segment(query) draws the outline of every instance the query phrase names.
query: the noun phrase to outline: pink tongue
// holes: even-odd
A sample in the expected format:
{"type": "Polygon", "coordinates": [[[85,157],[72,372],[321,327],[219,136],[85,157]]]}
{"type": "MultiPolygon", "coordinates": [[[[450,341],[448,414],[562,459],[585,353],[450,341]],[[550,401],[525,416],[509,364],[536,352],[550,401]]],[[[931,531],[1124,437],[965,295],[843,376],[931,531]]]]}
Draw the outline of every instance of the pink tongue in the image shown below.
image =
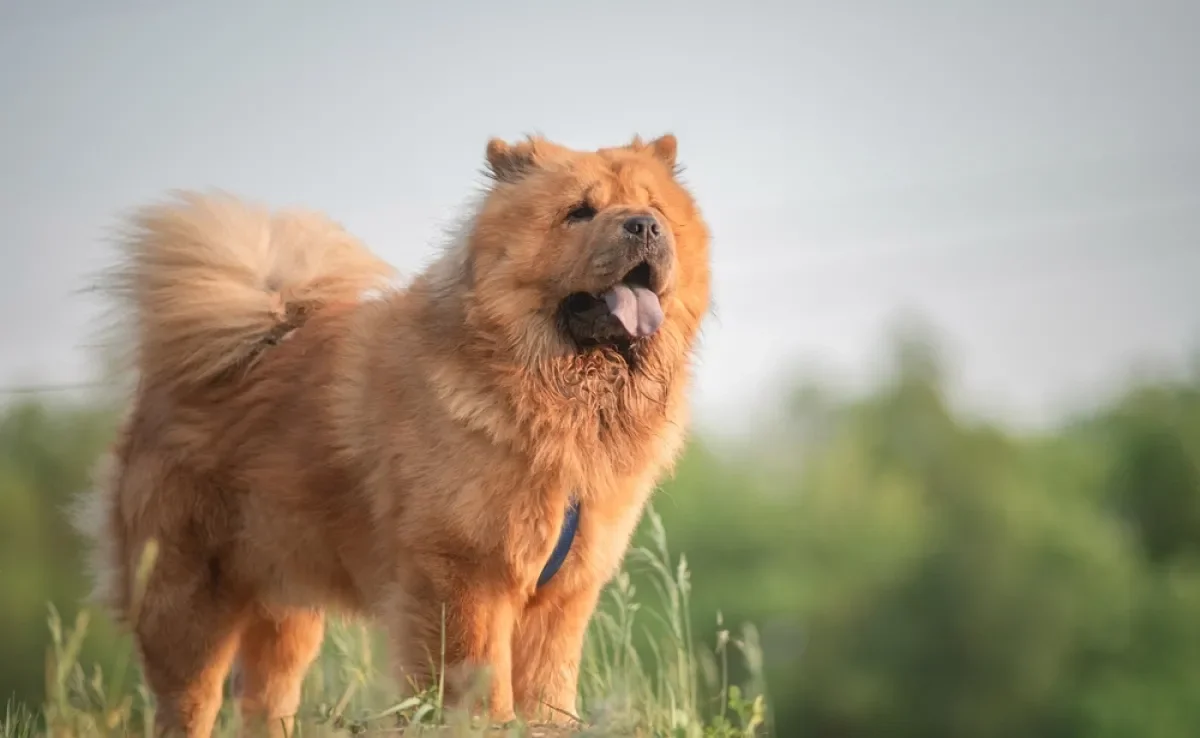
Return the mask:
{"type": "Polygon", "coordinates": [[[642,338],[652,335],[660,326],[664,316],[658,297],[653,291],[641,286],[632,286],[621,283],[615,286],[602,295],[609,310],[631,337],[642,338]]]}

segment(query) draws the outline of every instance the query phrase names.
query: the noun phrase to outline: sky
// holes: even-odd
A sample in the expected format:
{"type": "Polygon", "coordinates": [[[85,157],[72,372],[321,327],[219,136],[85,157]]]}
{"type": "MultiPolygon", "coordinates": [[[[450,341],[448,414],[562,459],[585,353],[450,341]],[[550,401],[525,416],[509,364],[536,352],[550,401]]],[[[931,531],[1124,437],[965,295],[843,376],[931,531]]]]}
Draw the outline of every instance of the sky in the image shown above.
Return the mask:
{"type": "Polygon", "coordinates": [[[151,2],[147,0],[0,0],[0,387],[87,381],[97,370],[87,344],[97,307],[79,292],[111,253],[107,237],[125,212],[174,188],[222,188],[270,205],[300,205],[326,211],[406,273],[418,270],[433,256],[445,229],[479,185],[486,139],[538,132],[572,147],[591,148],[674,132],[687,179],[713,229],[714,313],[703,334],[695,395],[699,423],[717,431],[749,427],[797,369],[813,368],[846,384],[862,383],[877,372],[885,333],[901,314],[919,314],[941,333],[951,366],[954,392],[966,407],[1016,423],[1044,424],[1108,391],[1139,362],[1182,363],[1200,344],[1200,2],[1113,1],[895,2],[560,2],[151,2]]]}

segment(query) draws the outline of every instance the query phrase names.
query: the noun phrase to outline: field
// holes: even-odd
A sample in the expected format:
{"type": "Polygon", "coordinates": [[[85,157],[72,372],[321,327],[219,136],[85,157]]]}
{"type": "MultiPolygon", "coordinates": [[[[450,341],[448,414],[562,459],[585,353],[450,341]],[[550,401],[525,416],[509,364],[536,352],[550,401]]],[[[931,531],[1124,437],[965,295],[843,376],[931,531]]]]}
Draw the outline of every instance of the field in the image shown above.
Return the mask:
{"type": "MultiPolygon", "coordinates": [[[[369,735],[518,736],[553,738],[557,736],[644,735],[715,738],[765,735],[766,707],[761,691],[748,696],[728,682],[729,658],[740,660],[761,687],[762,656],[755,631],[750,627],[737,637],[722,628],[710,650],[694,647],[689,622],[690,577],[684,557],[672,561],[660,517],[652,510],[648,513],[649,545],[633,549],[628,565],[640,569],[656,595],[658,609],[642,611],[630,572],[622,572],[606,592],[605,603],[593,621],[586,646],[580,689],[585,714],[571,717],[570,726],[512,724],[495,727],[444,707],[439,690],[398,702],[391,700],[384,648],[367,623],[339,620],[331,623],[323,653],[305,680],[304,704],[296,719],[295,736],[369,735]],[[653,656],[648,663],[640,654],[639,644],[653,656]]],[[[79,660],[92,615],[84,609],[68,624],[51,605],[47,622],[50,644],[46,665],[47,701],[40,713],[11,702],[1,724],[0,737],[15,738],[47,734],[60,737],[152,735],[154,709],[144,685],[136,681],[132,689],[121,689],[132,660],[128,649],[121,651],[115,680],[107,680],[100,666],[87,667],[79,660]]],[[[237,735],[240,724],[232,700],[227,698],[216,735],[237,735]]]]}

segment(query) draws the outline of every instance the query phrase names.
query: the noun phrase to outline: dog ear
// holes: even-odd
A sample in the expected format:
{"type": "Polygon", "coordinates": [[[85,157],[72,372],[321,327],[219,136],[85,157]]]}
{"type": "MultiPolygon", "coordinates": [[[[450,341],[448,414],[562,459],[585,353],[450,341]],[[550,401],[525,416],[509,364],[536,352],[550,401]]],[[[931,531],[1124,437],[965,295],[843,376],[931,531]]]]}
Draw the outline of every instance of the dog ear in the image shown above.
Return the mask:
{"type": "Polygon", "coordinates": [[[661,162],[674,174],[678,174],[682,169],[677,163],[677,138],[672,134],[668,133],[647,143],[642,140],[640,136],[635,136],[629,147],[636,151],[648,153],[661,162]]]}
{"type": "Polygon", "coordinates": [[[531,139],[512,145],[498,138],[493,138],[488,141],[486,152],[486,158],[489,174],[493,179],[503,182],[515,182],[536,166],[536,158],[535,142],[531,139]]]}
{"type": "Polygon", "coordinates": [[[654,157],[662,161],[670,170],[675,170],[677,166],[677,140],[675,135],[668,133],[650,142],[647,147],[654,157]]]}

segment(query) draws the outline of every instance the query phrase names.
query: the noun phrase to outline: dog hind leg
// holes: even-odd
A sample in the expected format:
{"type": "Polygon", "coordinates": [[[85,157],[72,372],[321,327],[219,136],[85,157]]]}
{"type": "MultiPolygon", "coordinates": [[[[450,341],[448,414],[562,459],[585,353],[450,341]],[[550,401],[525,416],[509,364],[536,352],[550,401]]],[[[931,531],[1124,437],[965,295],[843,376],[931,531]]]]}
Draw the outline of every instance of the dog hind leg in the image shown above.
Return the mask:
{"type": "Polygon", "coordinates": [[[201,566],[199,571],[190,557],[161,556],[149,581],[134,630],[145,678],[157,701],[156,733],[160,735],[179,735],[195,738],[211,734],[222,703],[222,687],[237,649],[245,620],[243,607],[211,586],[209,573],[201,566]]]}
{"type": "Polygon", "coordinates": [[[318,654],[324,633],[323,614],[318,610],[296,609],[269,612],[261,609],[254,613],[242,634],[237,666],[239,687],[238,692],[243,718],[256,735],[260,734],[265,722],[266,734],[273,736],[292,735],[295,715],[299,707],[302,681],[309,667],[318,654]]]}

